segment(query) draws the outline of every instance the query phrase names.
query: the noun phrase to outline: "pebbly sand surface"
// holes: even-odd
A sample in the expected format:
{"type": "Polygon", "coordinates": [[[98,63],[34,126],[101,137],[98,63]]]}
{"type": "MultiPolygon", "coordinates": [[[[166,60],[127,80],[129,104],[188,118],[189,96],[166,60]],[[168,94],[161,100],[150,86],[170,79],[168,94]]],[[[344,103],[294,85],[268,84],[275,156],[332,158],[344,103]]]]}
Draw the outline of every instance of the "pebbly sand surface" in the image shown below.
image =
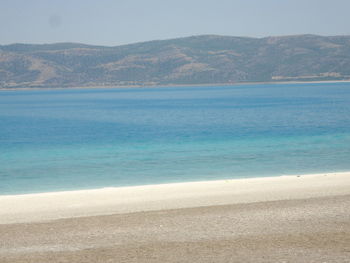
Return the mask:
{"type": "Polygon", "coordinates": [[[35,262],[205,262],[350,262],[350,173],[338,173],[300,176],[248,179],[208,182],[120,188],[14,196],[0,196],[0,263],[35,262]],[[95,210],[103,204],[103,200],[90,200],[90,199],[106,197],[104,209],[95,210]],[[81,205],[89,200],[90,204],[81,205]]]}

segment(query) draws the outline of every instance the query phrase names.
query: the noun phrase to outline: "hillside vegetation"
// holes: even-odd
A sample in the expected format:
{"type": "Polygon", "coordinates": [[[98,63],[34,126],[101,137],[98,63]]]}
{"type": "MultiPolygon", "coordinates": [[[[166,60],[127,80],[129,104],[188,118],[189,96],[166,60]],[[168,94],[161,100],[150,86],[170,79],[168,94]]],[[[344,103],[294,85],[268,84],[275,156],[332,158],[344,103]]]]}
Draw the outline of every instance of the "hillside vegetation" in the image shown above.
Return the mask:
{"type": "Polygon", "coordinates": [[[203,35],[176,39],[155,41],[113,47],[95,46],[81,44],[65,43],[36,45],[28,44],[16,44],[0,46],[0,88],[29,87],[55,87],[143,85],[197,84],[279,81],[338,80],[345,80],[350,79],[350,36],[337,36],[327,37],[312,35],[304,35],[258,38],[219,36],[213,35],[203,35]]]}

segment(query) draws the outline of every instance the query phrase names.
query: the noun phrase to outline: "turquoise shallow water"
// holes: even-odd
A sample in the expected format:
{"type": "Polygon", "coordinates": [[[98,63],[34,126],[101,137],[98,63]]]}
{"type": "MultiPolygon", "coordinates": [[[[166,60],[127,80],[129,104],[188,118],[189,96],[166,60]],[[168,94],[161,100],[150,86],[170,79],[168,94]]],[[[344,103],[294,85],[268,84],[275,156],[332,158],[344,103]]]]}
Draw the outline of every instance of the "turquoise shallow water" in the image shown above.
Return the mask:
{"type": "Polygon", "coordinates": [[[350,171],[350,83],[325,83],[321,84],[292,84],[149,88],[121,89],[0,91],[0,194],[10,194],[134,185],[249,177],[272,176],[291,174],[350,171]]]}

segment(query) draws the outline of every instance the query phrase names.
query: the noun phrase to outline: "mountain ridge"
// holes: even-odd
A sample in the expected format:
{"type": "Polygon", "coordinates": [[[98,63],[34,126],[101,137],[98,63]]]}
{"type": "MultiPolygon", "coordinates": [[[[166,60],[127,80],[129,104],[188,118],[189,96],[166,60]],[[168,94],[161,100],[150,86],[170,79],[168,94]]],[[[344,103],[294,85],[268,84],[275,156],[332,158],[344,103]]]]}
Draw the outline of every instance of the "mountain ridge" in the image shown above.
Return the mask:
{"type": "Polygon", "coordinates": [[[117,46],[102,46],[77,43],[29,44],[20,44],[0,45],[0,88],[41,87],[65,87],[159,85],[180,85],[258,82],[291,81],[350,80],[350,36],[323,36],[307,34],[306,35],[270,36],[261,38],[212,35],[203,35],[163,40],[156,40],[117,46]]]}

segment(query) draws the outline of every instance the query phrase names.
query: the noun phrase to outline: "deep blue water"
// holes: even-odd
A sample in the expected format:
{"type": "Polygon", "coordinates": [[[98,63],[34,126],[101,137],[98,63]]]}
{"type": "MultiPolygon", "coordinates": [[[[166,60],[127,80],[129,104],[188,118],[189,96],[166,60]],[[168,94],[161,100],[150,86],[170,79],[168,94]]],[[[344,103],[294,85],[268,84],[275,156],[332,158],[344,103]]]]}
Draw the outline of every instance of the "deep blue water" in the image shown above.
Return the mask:
{"type": "Polygon", "coordinates": [[[350,171],[350,83],[324,83],[320,84],[289,84],[189,87],[114,89],[36,90],[0,91],[0,194],[24,193],[134,185],[247,177],[271,176],[325,172],[350,171]]]}

